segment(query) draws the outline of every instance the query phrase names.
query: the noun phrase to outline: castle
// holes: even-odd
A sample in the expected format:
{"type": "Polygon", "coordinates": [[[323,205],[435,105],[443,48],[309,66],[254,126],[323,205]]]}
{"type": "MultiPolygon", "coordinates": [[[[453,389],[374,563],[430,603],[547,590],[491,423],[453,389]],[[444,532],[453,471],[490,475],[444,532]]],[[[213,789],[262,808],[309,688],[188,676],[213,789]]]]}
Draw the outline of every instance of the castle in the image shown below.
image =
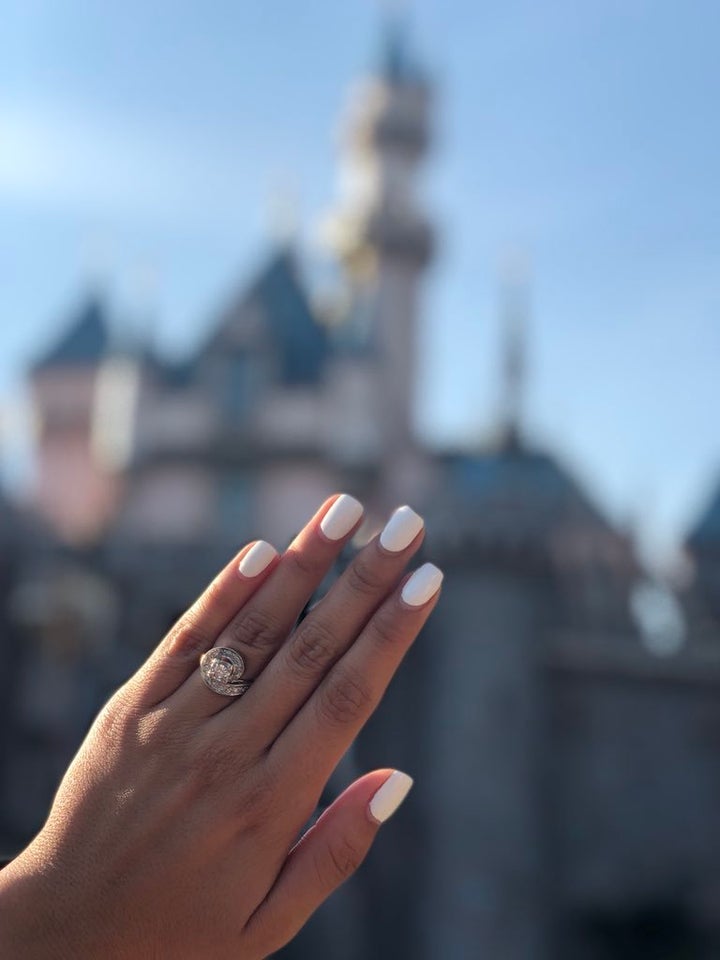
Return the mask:
{"type": "Polygon", "coordinates": [[[720,494],[687,538],[696,578],[683,596],[673,597],[649,584],[628,535],[615,529],[552,452],[536,448],[524,433],[518,412],[523,362],[521,320],[514,312],[506,325],[504,414],[493,443],[475,450],[440,453],[422,447],[414,432],[418,324],[424,275],[433,258],[435,236],[414,189],[431,139],[432,86],[398,27],[388,30],[378,68],[351,104],[346,142],[346,192],[326,228],[343,275],[342,296],[320,308],[303,280],[297,250],[284,243],[207,325],[207,336],[193,355],[172,364],[142,343],[117,340],[102,297],[93,293],[29,373],[38,422],[37,481],[30,513],[0,499],[0,594],[4,599],[1,636],[0,841],[11,850],[38,828],[60,773],[102,698],[137,664],[238,544],[260,535],[282,547],[325,495],[342,488],[361,498],[368,508],[367,535],[397,502],[410,502],[427,517],[427,551],[447,572],[442,603],[338,775],[396,764],[417,778],[412,801],[383,836],[364,867],[286,952],[297,957],[538,960],[720,956],[720,494]],[[29,650],[43,666],[26,669],[29,650]],[[53,695],[38,693],[51,674],[53,695]]]}

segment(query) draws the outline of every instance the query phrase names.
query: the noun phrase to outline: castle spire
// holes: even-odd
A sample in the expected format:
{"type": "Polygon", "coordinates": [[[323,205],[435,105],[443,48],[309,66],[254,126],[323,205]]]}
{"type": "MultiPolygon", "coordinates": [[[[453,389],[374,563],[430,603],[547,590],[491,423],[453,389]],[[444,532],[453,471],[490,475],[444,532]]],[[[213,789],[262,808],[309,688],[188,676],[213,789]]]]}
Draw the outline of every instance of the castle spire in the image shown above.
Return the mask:
{"type": "Polygon", "coordinates": [[[418,82],[422,80],[422,71],[412,56],[409,40],[409,23],[404,9],[404,4],[387,2],[381,39],[379,66],[379,75],[390,83],[395,84],[418,82]]]}
{"type": "Polygon", "coordinates": [[[527,268],[518,258],[505,267],[501,293],[501,318],[502,330],[499,435],[499,443],[502,448],[508,449],[520,446],[522,439],[522,421],[527,369],[527,322],[529,303],[527,268]]]}

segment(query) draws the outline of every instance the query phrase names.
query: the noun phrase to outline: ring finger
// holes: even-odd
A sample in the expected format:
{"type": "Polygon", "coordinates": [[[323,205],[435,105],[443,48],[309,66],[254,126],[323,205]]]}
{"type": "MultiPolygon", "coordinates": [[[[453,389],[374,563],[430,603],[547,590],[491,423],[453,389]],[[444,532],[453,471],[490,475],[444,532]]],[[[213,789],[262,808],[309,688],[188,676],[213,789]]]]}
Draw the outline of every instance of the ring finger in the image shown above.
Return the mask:
{"type": "MultiPolygon", "coordinates": [[[[223,630],[213,645],[217,647],[228,647],[238,652],[246,663],[242,679],[253,680],[288,636],[304,607],[324,578],[345,544],[358,527],[363,513],[362,505],[350,495],[341,494],[327,500],[289,546],[268,578],[223,630]]],[[[197,668],[166,705],[182,713],[198,717],[209,716],[226,708],[233,700],[209,689],[197,668]]]]}

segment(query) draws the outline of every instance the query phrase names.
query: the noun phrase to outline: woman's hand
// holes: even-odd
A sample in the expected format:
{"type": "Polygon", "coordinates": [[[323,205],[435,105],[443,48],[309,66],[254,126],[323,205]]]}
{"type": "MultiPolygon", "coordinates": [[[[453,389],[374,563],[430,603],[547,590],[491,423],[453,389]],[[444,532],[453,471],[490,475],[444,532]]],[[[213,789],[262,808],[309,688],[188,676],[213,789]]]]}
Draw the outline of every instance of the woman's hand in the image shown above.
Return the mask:
{"type": "Polygon", "coordinates": [[[332,588],[297,627],[298,616],[361,521],[362,507],[345,494],[327,501],[281,557],[264,542],[248,545],[207,588],[140,669],[105,705],[63,780],[46,824],[29,848],[0,873],[0,956],[83,960],[87,958],[262,958],[287,943],[329,894],[358,867],[370,847],[380,823],[396,809],[412,783],[406,775],[388,770],[373,771],[351,785],[297,844],[297,835],[312,813],[332,771],[378,703],[388,683],[436,603],[442,574],[429,563],[404,580],[403,569],[422,541],[422,520],[407,507],[397,510],[382,533],[361,550],[332,588]],[[252,685],[246,694],[231,699],[206,687],[198,668],[199,655],[214,646],[233,647],[243,655],[252,685]]]}

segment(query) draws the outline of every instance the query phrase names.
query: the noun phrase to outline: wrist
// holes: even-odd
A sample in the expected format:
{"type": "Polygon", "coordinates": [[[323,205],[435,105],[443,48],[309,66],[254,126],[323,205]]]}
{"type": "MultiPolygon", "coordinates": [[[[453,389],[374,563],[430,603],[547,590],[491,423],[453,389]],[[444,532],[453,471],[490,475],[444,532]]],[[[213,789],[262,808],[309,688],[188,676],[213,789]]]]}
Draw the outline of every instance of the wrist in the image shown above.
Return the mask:
{"type": "Polygon", "coordinates": [[[74,955],[65,941],[65,934],[56,912],[57,904],[41,869],[32,854],[32,847],[5,865],[0,871],[0,957],[21,957],[25,960],[69,960],[74,955]]]}

